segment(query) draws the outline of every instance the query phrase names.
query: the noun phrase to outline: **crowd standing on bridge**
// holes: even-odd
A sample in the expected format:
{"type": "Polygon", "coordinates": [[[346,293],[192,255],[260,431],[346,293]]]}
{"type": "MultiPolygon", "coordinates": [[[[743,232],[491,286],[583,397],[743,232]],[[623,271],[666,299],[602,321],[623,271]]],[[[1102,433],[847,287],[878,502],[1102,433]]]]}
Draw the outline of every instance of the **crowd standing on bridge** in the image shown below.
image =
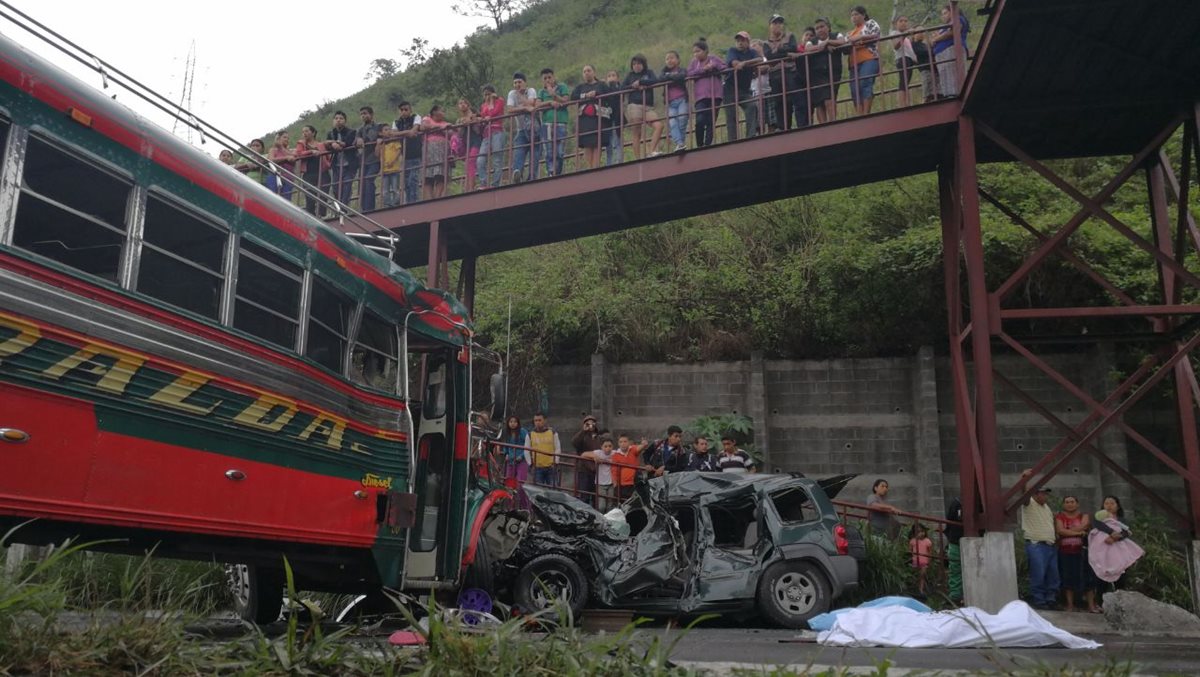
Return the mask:
{"type": "MultiPolygon", "coordinates": [[[[378,123],[371,105],[359,108],[360,126],[350,127],[345,111],[334,111],[331,128],[321,140],[317,129],[306,125],[294,147],[285,131],[277,134],[267,155],[262,139],[253,140],[238,159],[222,150],[220,160],[287,199],[300,195],[288,177],[297,176],[310,186],[366,213],[377,208],[377,182],[382,182],[383,209],[443,197],[452,183],[466,193],[565,173],[568,141],[574,141],[575,168],[591,169],[623,162],[627,146],[634,160],[664,154],[664,136],[675,153],[688,151],[688,131],[695,149],[713,145],[720,116],[723,112],[727,142],[837,120],[840,102],[848,102],[856,116],[872,113],[884,50],[891,50],[899,105],[909,106],[919,72],[924,102],[956,96],[960,85],[955,45],[963,46],[971,26],[961,12],[954,27],[952,7],[943,6],[938,27],[910,29],[908,16],[896,16],[888,36],[863,4],[850,8],[848,32],[838,32],[828,18],[819,17],[797,34],[788,30],[784,16],[772,15],[761,39],[742,29],[732,36],[733,44],[718,55],[704,36],[692,42],[689,60],[673,49],[666,52],[659,73],[641,53],[631,57],[626,75],[585,64],[577,86],[561,83],[552,67],[540,69],[538,88],[521,71],[513,74],[511,90],[502,98],[494,85],[481,82],[479,106],[464,98],[458,101],[453,122],[442,105],[433,105],[425,115],[416,114],[410,101],[398,101],[392,123],[378,123]],[[849,100],[839,98],[842,85],[848,85],[849,100]]],[[[306,189],[304,209],[324,217],[324,208],[306,189]]]]}

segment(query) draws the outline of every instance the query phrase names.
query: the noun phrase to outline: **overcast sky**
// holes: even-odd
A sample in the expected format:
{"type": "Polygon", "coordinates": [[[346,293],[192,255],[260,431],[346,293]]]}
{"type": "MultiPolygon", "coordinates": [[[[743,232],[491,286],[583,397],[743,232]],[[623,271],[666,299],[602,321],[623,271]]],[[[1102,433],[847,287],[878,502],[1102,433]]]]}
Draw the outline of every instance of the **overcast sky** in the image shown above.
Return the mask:
{"type": "MultiPolygon", "coordinates": [[[[293,121],[299,113],[327,99],[337,99],[364,88],[369,63],[380,56],[403,61],[399,49],[409,46],[416,35],[426,38],[432,47],[446,47],[460,41],[486,20],[457,16],[447,0],[366,3],[297,1],[285,3],[254,0],[207,0],[191,3],[167,0],[4,0],[10,4],[176,102],[182,93],[187,55],[194,41],[196,61],[191,108],[193,113],[241,140],[293,121]]],[[[0,17],[0,32],[99,88],[101,78],[8,20],[0,17]]],[[[171,130],[171,122],[135,97],[122,91],[116,99],[171,130]]],[[[216,154],[211,143],[204,150],[216,154]]]]}

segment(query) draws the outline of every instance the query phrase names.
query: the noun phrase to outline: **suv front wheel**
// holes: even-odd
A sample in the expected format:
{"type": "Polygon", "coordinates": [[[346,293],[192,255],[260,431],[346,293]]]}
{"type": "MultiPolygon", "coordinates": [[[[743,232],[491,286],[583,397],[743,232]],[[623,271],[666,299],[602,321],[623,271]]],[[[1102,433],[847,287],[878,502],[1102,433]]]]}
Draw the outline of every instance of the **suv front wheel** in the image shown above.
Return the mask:
{"type": "Polygon", "coordinates": [[[760,612],[774,623],[785,628],[800,629],[807,627],[807,621],[818,614],[828,611],[830,606],[830,587],[823,572],[814,563],[799,560],[779,562],[769,568],[760,579],[757,592],[757,602],[760,612]]]}
{"type": "Polygon", "coordinates": [[[514,587],[514,601],[521,610],[528,614],[546,611],[561,603],[567,607],[574,618],[578,619],[589,599],[589,585],[583,570],[570,558],[557,554],[546,554],[532,560],[524,566],[518,575],[514,587]]]}

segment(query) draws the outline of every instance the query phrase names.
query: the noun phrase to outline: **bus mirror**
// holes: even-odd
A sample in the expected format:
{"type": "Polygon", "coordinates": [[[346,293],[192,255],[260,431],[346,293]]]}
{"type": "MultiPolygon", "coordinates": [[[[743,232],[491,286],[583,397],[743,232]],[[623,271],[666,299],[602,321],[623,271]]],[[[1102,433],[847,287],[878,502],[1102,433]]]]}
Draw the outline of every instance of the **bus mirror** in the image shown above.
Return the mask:
{"type": "Polygon", "coordinates": [[[417,495],[412,493],[390,492],[387,495],[386,522],[387,526],[394,529],[410,528],[416,524],[417,495]]]}
{"type": "Polygon", "coordinates": [[[502,421],[506,411],[506,404],[507,390],[506,375],[503,373],[496,373],[491,375],[489,383],[491,398],[491,420],[496,421],[502,421]]]}

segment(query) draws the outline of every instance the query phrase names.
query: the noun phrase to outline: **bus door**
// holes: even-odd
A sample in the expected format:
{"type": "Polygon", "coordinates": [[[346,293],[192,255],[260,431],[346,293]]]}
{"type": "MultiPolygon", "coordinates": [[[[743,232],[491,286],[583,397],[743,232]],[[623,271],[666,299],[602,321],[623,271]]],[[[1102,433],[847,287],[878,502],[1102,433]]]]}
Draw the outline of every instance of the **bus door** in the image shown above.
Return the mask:
{"type": "Polygon", "coordinates": [[[453,577],[446,564],[448,556],[457,568],[457,563],[447,550],[457,538],[451,538],[460,510],[456,510],[456,496],[461,504],[461,494],[457,491],[454,468],[456,443],[457,398],[456,367],[458,363],[452,350],[441,350],[425,354],[421,400],[416,428],[415,461],[412,473],[416,505],[415,522],[409,533],[406,560],[406,585],[420,587],[420,581],[435,581],[453,577]]]}

